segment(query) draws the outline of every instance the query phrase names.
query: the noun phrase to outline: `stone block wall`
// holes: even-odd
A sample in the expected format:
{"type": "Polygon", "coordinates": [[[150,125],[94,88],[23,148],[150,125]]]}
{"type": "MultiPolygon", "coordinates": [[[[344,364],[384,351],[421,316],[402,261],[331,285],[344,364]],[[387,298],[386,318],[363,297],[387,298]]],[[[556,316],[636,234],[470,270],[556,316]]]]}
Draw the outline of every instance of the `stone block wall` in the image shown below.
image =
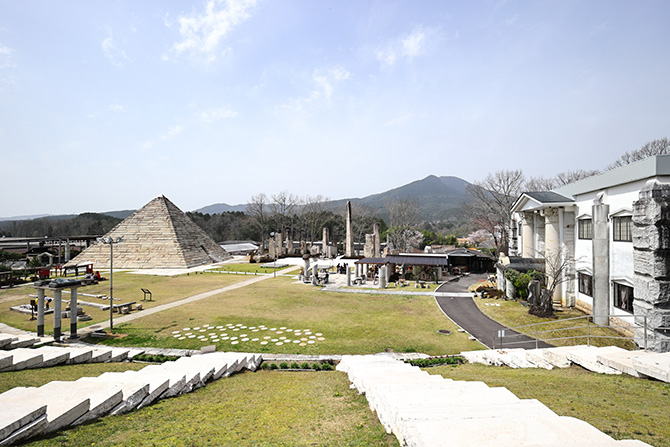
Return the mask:
{"type": "Polygon", "coordinates": [[[647,346],[649,350],[660,352],[670,352],[670,184],[662,184],[656,181],[649,181],[640,192],[638,201],[634,202],[633,216],[634,286],[635,293],[633,307],[637,327],[635,336],[638,346],[644,345],[644,335],[643,330],[645,316],[647,331],[647,346]]]}

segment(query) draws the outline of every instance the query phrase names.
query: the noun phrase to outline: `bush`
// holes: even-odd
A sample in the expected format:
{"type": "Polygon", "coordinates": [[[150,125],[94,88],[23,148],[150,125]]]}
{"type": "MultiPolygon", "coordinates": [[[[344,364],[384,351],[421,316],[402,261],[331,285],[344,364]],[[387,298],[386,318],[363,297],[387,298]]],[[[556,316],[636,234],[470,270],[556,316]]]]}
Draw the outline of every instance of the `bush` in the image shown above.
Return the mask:
{"type": "Polygon", "coordinates": [[[268,370],[270,368],[268,363],[264,362],[262,364],[261,362],[260,369],[263,370],[268,370]]]}
{"type": "Polygon", "coordinates": [[[288,369],[289,366],[287,362],[282,362],[279,364],[279,368],[282,369],[288,369]]]}
{"type": "Polygon", "coordinates": [[[279,369],[278,368],[278,367],[276,363],[271,363],[270,365],[270,369],[273,370],[279,369]]]}
{"type": "Polygon", "coordinates": [[[304,370],[310,369],[309,364],[307,362],[303,362],[300,366],[301,369],[306,369],[304,370]]]}
{"type": "Polygon", "coordinates": [[[527,300],[529,292],[528,291],[528,287],[529,283],[533,280],[537,280],[542,282],[544,278],[544,274],[540,272],[534,270],[530,270],[526,273],[522,274],[514,281],[514,285],[516,289],[518,297],[523,300],[527,300]]]}
{"type": "Polygon", "coordinates": [[[312,365],[312,369],[315,369],[313,370],[317,371],[321,370],[321,365],[318,363],[313,363],[312,365]]]}
{"type": "Polygon", "coordinates": [[[333,366],[331,364],[327,363],[324,363],[320,365],[322,370],[326,371],[330,371],[333,370],[333,366]]]}
{"type": "Polygon", "coordinates": [[[298,363],[296,362],[294,362],[290,365],[291,369],[300,369],[298,363]]]}
{"type": "Polygon", "coordinates": [[[414,366],[422,367],[426,367],[442,365],[457,365],[465,362],[461,356],[441,356],[437,357],[431,357],[423,359],[410,360],[404,361],[414,366]]]}

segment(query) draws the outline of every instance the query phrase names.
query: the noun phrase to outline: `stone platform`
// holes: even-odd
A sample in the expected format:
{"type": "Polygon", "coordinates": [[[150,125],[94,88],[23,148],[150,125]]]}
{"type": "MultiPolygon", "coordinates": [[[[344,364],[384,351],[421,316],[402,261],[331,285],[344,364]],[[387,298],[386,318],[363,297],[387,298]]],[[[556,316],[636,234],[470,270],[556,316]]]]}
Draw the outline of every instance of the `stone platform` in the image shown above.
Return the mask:
{"type": "Polygon", "coordinates": [[[358,391],[366,396],[371,408],[376,414],[388,433],[393,433],[403,446],[419,447],[428,446],[490,447],[507,446],[525,447],[538,446],[581,446],[590,445],[602,447],[629,446],[650,446],[643,442],[632,440],[617,441],[584,421],[575,418],[559,416],[535,399],[520,399],[504,388],[492,388],[481,382],[455,381],[426,373],[419,368],[382,355],[361,356],[344,356],[336,369],[347,373],[351,381],[358,391]]]}

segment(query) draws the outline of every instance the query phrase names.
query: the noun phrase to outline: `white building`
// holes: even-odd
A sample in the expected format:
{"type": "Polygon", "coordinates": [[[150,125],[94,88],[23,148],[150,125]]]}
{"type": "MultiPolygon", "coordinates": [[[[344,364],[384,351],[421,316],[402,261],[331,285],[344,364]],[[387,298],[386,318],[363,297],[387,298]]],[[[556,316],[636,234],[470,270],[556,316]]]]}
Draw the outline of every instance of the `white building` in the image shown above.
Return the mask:
{"type": "Polygon", "coordinates": [[[513,217],[510,255],[527,258],[562,259],[568,259],[567,280],[555,291],[554,301],[565,306],[574,306],[593,314],[596,324],[607,325],[612,317],[642,327],[646,316],[651,350],[670,351],[670,155],[659,155],[591,177],[547,192],[528,192],[521,195],[512,206],[513,217]]]}

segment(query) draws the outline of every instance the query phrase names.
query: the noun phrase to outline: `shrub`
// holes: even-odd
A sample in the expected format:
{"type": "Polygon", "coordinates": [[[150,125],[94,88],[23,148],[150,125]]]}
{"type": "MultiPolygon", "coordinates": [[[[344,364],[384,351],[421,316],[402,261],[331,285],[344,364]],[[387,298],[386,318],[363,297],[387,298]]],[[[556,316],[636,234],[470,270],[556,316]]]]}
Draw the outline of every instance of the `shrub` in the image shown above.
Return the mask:
{"type": "Polygon", "coordinates": [[[315,369],[313,370],[317,371],[321,370],[321,365],[318,363],[313,363],[312,365],[312,369],[315,369]]]}
{"type": "Polygon", "coordinates": [[[299,369],[299,366],[297,362],[293,362],[290,367],[292,368],[290,369],[299,369]]]}
{"type": "Polygon", "coordinates": [[[329,363],[325,363],[321,364],[321,369],[325,371],[329,371],[333,370],[333,366],[329,363]]]}
{"type": "Polygon", "coordinates": [[[263,370],[268,370],[269,368],[269,364],[265,362],[263,362],[262,364],[261,362],[260,369],[263,370]]]}
{"type": "Polygon", "coordinates": [[[289,366],[287,362],[282,362],[279,364],[279,368],[282,369],[288,369],[289,366]]]}
{"type": "Polygon", "coordinates": [[[278,368],[278,367],[276,363],[271,363],[270,365],[270,369],[273,370],[279,369],[278,368]]]}
{"type": "Polygon", "coordinates": [[[303,362],[300,366],[301,369],[310,369],[309,364],[307,362],[303,362]]]}

